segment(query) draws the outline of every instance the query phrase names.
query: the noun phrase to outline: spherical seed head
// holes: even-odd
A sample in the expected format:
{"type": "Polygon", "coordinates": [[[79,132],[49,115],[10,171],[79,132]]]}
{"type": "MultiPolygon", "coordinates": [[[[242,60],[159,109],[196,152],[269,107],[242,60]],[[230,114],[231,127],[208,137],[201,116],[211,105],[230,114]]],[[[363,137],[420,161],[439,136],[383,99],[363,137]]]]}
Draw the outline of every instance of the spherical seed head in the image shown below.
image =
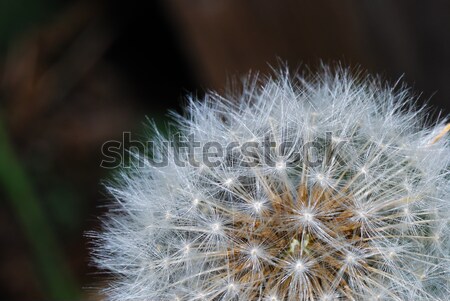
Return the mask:
{"type": "Polygon", "coordinates": [[[103,232],[96,234],[95,258],[98,265],[116,276],[106,293],[112,300],[322,300],[446,300],[450,292],[450,247],[449,214],[450,204],[449,141],[443,121],[427,127],[424,123],[424,113],[408,106],[414,101],[403,88],[394,89],[369,76],[358,80],[351,77],[345,69],[333,73],[324,67],[323,72],[312,79],[284,74],[245,85],[243,91],[222,96],[210,93],[201,101],[191,100],[186,117],[174,116],[183,138],[193,137],[202,146],[213,143],[223,146],[224,155],[208,162],[203,161],[207,148],[167,148],[163,137],[156,131],[154,157],[168,157],[167,166],[159,167],[146,163],[124,169],[108,189],[118,201],[105,220],[103,232]],[[193,158],[200,164],[180,166],[179,161],[191,162],[193,158]]]}

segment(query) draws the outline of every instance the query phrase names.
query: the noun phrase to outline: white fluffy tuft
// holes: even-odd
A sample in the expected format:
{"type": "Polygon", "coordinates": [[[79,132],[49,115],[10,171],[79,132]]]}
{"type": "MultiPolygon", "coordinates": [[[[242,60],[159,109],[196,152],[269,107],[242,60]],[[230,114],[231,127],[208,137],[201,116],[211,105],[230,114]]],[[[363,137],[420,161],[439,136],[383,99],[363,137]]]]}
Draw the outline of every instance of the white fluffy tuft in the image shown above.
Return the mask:
{"type": "MultiPolygon", "coordinates": [[[[430,126],[424,126],[425,114],[422,110],[415,111],[410,104],[415,100],[403,89],[390,87],[371,77],[355,80],[345,70],[331,72],[326,69],[313,79],[283,73],[274,78],[251,81],[241,93],[222,96],[209,92],[202,102],[191,100],[186,117],[174,116],[182,137],[192,134],[202,144],[213,141],[221,144],[253,142],[259,143],[251,156],[259,163],[250,167],[242,164],[243,157],[237,150],[220,159],[219,166],[179,167],[173,161],[174,152],[163,146],[164,137],[157,133],[154,139],[159,147],[154,156],[161,158],[168,151],[168,167],[155,167],[150,164],[123,170],[108,189],[117,201],[104,221],[104,230],[94,235],[96,242],[94,254],[97,264],[115,277],[106,291],[111,300],[211,300],[290,300],[447,300],[450,293],[450,172],[450,145],[443,121],[430,126]],[[289,145],[282,150],[275,148],[265,154],[262,145],[268,138],[278,144],[288,141],[289,145]],[[304,142],[315,142],[315,153],[302,153],[304,142]],[[265,164],[264,158],[270,158],[274,164],[265,164]],[[327,142],[327,133],[331,133],[331,140],[327,142]]],[[[196,150],[193,157],[202,162],[203,151],[196,150]]],[[[188,159],[188,149],[182,148],[180,158],[188,159]]]]}

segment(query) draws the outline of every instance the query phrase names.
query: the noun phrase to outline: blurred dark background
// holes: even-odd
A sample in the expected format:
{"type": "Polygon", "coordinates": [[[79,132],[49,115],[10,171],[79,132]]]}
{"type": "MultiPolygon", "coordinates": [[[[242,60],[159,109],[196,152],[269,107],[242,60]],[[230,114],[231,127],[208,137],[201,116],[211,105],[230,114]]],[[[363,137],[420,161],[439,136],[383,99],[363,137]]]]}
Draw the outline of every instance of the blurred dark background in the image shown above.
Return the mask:
{"type": "Polygon", "coordinates": [[[245,75],[249,70],[270,73],[270,64],[277,67],[280,60],[294,67],[307,65],[314,70],[323,61],[329,63],[340,61],[343,65],[358,66],[393,83],[400,77],[420,95],[420,103],[426,102],[445,115],[450,113],[450,1],[389,1],[352,0],[346,1],[314,1],[222,0],[110,1],[0,0],[0,300],[101,300],[94,288],[101,287],[104,279],[89,262],[87,231],[100,229],[98,218],[108,201],[100,182],[111,175],[111,171],[99,167],[102,158],[101,145],[109,139],[121,140],[122,132],[142,133],[146,115],[164,125],[167,109],[180,110],[184,95],[191,93],[199,95],[206,89],[223,90],[231,76],[245,75]]]}

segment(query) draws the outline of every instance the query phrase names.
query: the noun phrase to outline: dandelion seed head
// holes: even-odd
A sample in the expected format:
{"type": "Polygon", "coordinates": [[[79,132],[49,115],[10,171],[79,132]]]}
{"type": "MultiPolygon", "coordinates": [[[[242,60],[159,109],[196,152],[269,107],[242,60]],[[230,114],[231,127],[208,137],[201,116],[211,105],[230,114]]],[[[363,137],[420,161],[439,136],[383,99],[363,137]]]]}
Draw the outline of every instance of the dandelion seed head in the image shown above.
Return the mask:
{"type": "Polygon", "coordinates": [[[350,71],[341,69],[334,72],[325,67],[319,75],[310,77],[283,72],[271,78],[256,79],[244,85],[242,90],[220,95],[209,92],[202,101],[191,99],[184,116],[173,114],[177,129],[186,140],[191,134],[201,146],[215,141],[224,147],[232,145],[214,167],[201,160],[207,152],[199,148],[190,154],[188,148],[172,151],[159,131],[154,134],[156,148],[153,153],[154,158],[168,157],[166,166],[152,167],[148,158],[128,169],[124,168],[107,188],[116,201],[104,220],[104,229],[95,235],[94,257],[97,265],[115,277],[105,292],[111,301],[135,300],[282,301],[339,300],[447,300],[450,292],[450,141],[445,120],[428,125],[424,109],[412,108],[413,98],[404,87],[392,87],[371,76],[351,76],[350,71]],[[180,159],[195,158],[200,164],[183,166],[175,164],[180,159]],[[250,143],[253,147],[250,152],[240,152],[239,143],[250,143]]]}

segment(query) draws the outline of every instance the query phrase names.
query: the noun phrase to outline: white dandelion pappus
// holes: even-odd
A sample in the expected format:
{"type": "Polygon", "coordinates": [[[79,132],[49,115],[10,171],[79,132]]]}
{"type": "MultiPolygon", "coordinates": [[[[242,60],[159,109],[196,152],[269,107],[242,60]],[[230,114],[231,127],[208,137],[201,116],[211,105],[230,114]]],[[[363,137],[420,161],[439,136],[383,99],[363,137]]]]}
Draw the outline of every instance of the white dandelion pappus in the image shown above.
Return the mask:
{"type": "Polygon", "coordinates": [[[117,201],[104,221],[104,231],[95,234],[94,254],[97,265],[115,276],[106,292],[110,300],[244,300],[446,300],[450,294],[450,212],[450,145],[444,121],[426,126],[424,109],[415,110],[411,104],[414,100],[404,88],[391,87],[370,76],[355,80],[347,70],[330,71],[325,67],[321,74],[313,78],[280,74],[275,77],[252,81],[238,94],[219,95],[209,92],[203,101],[190,100],[186,117],[175,115],[174,119],[183,137],[192,135],[203,145],[214,140],[221,145],[255,143],[250,156],[244,157],[237,148],[222,158],[218,155],[219,164],[215,168],[204,163],[202,149],[191,153],[185,147],[175,151],[163,145],[164,137],[156,132],[156,157],[169,156],[168,166],[156,167],[150,164],[121,171],[116,180],[108,189],[117,201]],[[190,156],[203,163],[198,168],[190,165],[182,167],[174,163],[175,154],[187,161],[190,156]],[[264,142],[268,139],[279,145],[286,141],[284,148],[264,148],[264,142]],[[304,149],[305,142],[313,142],[314,154],[304,149]],[[254,165],[241,164],[250,157],[254,165]]]}

